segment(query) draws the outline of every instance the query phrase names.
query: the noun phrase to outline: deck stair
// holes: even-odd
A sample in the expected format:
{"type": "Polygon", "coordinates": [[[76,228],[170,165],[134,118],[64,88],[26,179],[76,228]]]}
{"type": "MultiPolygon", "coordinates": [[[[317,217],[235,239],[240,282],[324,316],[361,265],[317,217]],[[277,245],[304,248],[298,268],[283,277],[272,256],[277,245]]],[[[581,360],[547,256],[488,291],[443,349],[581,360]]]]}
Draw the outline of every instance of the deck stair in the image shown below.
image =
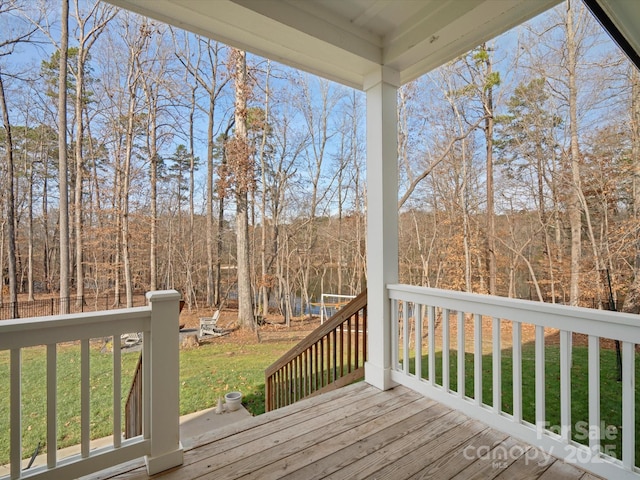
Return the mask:
{"type": "Polygon", "coordinates": [[[333,315],[293,348],[270,366],[265,373],[265,409],[269,411],[288,405],[304,398],[336,389],[364,378],[364,364],[367,358],[367,294],[366,289],[333,315]]]}

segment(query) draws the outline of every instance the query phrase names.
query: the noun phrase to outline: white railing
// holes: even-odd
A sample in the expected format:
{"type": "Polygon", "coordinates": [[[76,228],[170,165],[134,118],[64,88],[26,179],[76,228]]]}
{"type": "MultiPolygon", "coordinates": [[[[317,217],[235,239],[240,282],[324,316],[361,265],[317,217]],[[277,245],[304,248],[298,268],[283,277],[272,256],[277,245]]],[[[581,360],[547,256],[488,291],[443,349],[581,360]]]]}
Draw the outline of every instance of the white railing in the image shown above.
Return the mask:
{"type": "Polygon", "coordinates": [[[35,478],[40,479],[76,478],[144,456],[149,474],[157,473],[182,463],[182,449],[179,439],[179,367],[178,320],[180,295],[174,290],[147,293],[149,306],[120,310],[4,321],[0,322],[0,351],[9,350],[10,362],[9,385],[1,388],[10,394],[10,473],[1,479],[35,478]],[[42,381],[46,383],[46,465],[23,470],[22,438],[24,425],[22,407],[22,352],[24,348],[46,345],[46,374],[42,381]],[[80,404],[77,416],[80,420],[80,453],[63,459],[58,459],[58,429],[60,402],[57,385],[58,362],[57,358],[58,344],[76,342],[80,344],[80,404]],[[91,374],[90,357],[91,340],[111,338],[113,355],[112,445],[91,450],[90,435],[91,374]],[[127,440],[122,439],[122,386],[121,335],[132,332],[143,332],[143,435],[127,440]]]}
{"type": "MultiPolygon", "coordinates": [[[[403,285],[390,285],[392,346],[391,353],[392,380],[445,403],[504,432],[536,446],[551,455],[576,464],[606,478],[640,478],[636,462],[635,416],[636,402],[636,344],[640,344],[640,317],[635,315],[403,285]],[[615,340],[621,344],[622,380],[618,382],[616,371],[601,372],[601,359],[615,359],[615,340]],[[572,389],[576,400],[586,397],[586,413],[579,417],[573,413],[581,407],[572,403],[572,389]],[[600,410],[605,397],[607,406],[618,414],[600,410]],[[604,339],[608,342],[604,354],[601,343],[604,339]],[[578,340],[587,345],[578,347],[578,340]],[[547,391],[560,393],[548,395],[547,391]]],[[[509,461],[502,451],[497,461],[509,461]]],[[[481,452],[491,458],[490,452],[481,452]]],[[[527,458],[533,462],[542,459],[527,458]]]]}

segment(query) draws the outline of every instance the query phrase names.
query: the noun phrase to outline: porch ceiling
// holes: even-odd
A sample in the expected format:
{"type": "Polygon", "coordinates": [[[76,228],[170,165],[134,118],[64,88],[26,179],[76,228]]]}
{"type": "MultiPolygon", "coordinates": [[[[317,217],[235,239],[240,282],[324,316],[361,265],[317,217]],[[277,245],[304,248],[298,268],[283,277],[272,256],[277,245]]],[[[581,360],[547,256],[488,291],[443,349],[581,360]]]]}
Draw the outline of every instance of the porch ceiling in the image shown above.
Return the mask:
{"type": "Polygon", "coordinates": [[[632,62],[640,69],[640,21],[640,3],[636,0],[583,0],[584,2],[619,46],[627,55],[632,62]]]}
{"type": "Polygon", "coordinates": [[[400,73],[400,83],[406,83],[557,4],[562,0],[107,0],[113,4],[248,51],[362,90],[368,75],[384,65],[400,73]]]}

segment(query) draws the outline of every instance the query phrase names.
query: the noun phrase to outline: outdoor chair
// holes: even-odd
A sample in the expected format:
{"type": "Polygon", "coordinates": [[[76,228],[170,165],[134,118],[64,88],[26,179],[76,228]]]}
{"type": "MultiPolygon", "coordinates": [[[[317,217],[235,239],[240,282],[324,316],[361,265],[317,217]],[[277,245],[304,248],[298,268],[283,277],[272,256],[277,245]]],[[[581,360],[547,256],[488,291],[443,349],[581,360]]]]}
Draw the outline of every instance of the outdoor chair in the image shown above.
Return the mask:
{"type": "Polygon", "coordinates": [[[221,336],[226,334],[225,331],[217,327],[217,322],[219,318],[220,314],[220,310],[216,310],[212,317],[201,317],[199,325],[199,337],[201,338],[207,336],[221,336]]]}
{"type": "Polygon", "coordinates": [[[121,341],[123,341],[123,346],[127,347],[131,347],[136,345],[142,342],[142,333],[129,333],[127,334],[122,334],[121,337],[121,341]]]}

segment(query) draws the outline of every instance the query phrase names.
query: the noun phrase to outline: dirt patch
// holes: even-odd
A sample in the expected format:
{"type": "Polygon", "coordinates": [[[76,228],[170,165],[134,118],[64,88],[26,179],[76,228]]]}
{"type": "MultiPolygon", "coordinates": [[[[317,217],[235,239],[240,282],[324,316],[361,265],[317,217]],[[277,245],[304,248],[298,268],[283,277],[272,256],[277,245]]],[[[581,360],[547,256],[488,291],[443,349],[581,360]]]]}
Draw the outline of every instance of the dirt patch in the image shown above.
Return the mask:
{"type": "MultiPolygon", "coordinates": [[[[482,339],[482,350],[483,354],[491,353],[493,342],[493,319],[489,317],[483,317],[481,321],[482,339]]],[[[464,320],[464,336],[465,352],[474,352],[475,332],[475,321],[473,317],[466,316],[464,320]]],[[[500,345],[501,349],[511,348],[513,344],[513,321],[502,321],[500,325],[500,345]]],[[[458,315],[451,313],[449,320],[449,326],[450,348],[457,348],[458,334],[458,315]]],[[[523,323],[521,329],[521,344],[535,343],[535,325],[523,323]]],[[[560,330],[545,327],[545,345],[558,345],[560,341],[560,330]]],[[[442,347],[443,327],[442,319],[439,314],[435,323],[435,334],[436,350],[442,347]]],[[[573,333],[572,338],[572,346],[588,346],[588,335],[573,333]]],[[[615,349],[615,340],[600,338],[600,349],[615,349]]],[[[428,346],[427,322],[425,317],[422,328],[423,346],[428,346]]],[[[411,317],[409,336],[412,343],[414,334],[413,327],[413,321],[411,317]]]]}
{"type": "MultiPolygon", "coordinates": [[[[230,308],[221,311],[217,326],[229,333],[219,337],[204,337],[200,343],[217,343],[250,344],[258,342],[264,342],[288,340],[294,341],[301,340],[320,325],[320,317],[307,318],[296,318],[289,320],[291,325],[287,326],[282,316],[272,315],[267,319],[265,324],[260,326],[254,331],[239,328],[237,320],[238,310],[230,308]]],[[[211,317],[214,311],[210,308],[189,310],[185,307],[179,318],[179,323],[186,329],[198,329],[200,317],[211,317]]]]}
{"type": "MultiPolygon", "coordinates": [[[[572,336],[572,346],[579,346],[588,347],[588,336],[583,334],[573,333],[572,336]]],[[[556,345],[560,343],[560,334],[559,330],[545,336],[545,344],[550,345],[556,345]]],[[[616,349],[615,340],[604,338],[600,338],[600,349],[616,349]]]]}

